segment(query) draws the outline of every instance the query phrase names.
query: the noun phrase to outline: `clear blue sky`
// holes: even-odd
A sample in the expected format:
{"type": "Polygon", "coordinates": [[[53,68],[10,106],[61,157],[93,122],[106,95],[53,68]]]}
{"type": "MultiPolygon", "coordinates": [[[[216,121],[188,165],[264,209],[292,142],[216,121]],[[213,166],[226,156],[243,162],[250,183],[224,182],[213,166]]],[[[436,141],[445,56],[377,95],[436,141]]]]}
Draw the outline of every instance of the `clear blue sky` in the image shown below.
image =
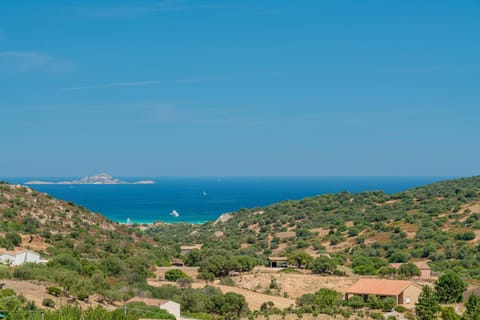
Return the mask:
{"type": "Polygon", "coordinates": [[[105,171],[117,176],[347,175],[474,175],[480,173],[480,1],[340,0],[283,1],[279,0],[63,1],[24,1],[4,0],[0,7],[0,176],[83,176],[105,171]]]}

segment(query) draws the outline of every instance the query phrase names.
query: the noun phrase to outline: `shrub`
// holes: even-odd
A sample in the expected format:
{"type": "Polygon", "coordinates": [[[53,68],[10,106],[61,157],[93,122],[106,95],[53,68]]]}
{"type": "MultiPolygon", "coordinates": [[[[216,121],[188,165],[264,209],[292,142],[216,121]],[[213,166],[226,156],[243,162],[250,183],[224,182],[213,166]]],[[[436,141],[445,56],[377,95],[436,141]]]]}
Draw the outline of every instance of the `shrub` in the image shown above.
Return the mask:
{"type": "Polygon", "coordinates": [[[385,319],[382,313],[374,312],[373,311],[370,315],[371,318],[375,320],[383,320],[385,319]]]}
{"type": "Polygon", "coordinates": [[[394,309],[396,312],[403,313],[407,311],[408,309],[403,306],[400,306],[398,305],[394,307],[394,309]]]}
{"type": "Polygon", "coordinates": [[[184,272],[178,269],[174,269],[167,271],[165,274],[165,278],[166,280],[175,282],[176,281],[179,279],[190,278],[184,272]]]}
{"type": "Polygon", "coordinates": [[[232,278],[228,276],[227,276],[225,277],[224,277],[220,279],[220,283],[223,285],[232,286],[236,285],[235,284],[234,280],[232,278]]]}
{"type": "Polygon", "coordinates": [[[62,290],[60,288],[56,287],[47,287],[46,289],[47,293],[52,295],[55,296],[60,296],[62,292],[62,290]]]}
{"type": "Polygon", "coordinates": [[[44,298],[42,302],[42,305],[46,307],[53,308],[55,307],[55,302],[50,298],[44,298]]]}

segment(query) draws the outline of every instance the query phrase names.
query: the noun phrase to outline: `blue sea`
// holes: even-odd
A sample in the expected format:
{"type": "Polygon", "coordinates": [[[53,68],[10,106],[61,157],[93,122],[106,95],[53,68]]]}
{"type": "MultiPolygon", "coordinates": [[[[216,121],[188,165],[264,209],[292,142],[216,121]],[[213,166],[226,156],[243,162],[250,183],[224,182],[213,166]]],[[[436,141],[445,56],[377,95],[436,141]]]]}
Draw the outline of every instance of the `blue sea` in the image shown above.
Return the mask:
{"type": "MultiPolygon", "coordinates": [[[[32,185],[28,187],[50,194],[57,198],[76,203],[120,223],[134,222],[141,223],[150,223],[158,221],[173,223],[177,222],[200,223],[214,220],[224,213],[237,211],[243,208],[252,208],[264,206],[285,200],[296,200],[321,194],[338,192],[343,191],[358,192],[370,190],[382,190],[389,194],[441,180],[447,179],[447,177],[251,177],[193,178],[123,178],[119,178],[123,180],[132,181],[151,179],[157,183],[150,185],[32,185]],[[174,210],[178,212],[179,216],[175,217],[170,214],[174,210]]],[[[22,184],[31,180],[36,180],[40,178],[3,178],[3,180],[13,183],[22,184]]],[[[62,181],[78,179],[74,178],[41,178],[41,180],[56,181],[62,181]]]]}

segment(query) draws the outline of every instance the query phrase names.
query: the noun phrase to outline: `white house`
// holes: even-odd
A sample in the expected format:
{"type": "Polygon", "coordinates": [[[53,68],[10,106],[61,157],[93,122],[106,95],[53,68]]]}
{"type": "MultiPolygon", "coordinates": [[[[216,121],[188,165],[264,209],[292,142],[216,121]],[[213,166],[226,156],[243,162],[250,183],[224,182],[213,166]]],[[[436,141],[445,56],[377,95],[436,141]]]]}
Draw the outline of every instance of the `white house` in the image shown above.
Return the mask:
{"type": "Polygon", "coordinates": [[[40,255],[38,253],[28,250],[22,250],[18,251],[10,251],[4,252],[0,254],[0,263],[7,265],[17,266],[27,262],[34,263],[39,263],[44,262],[44,261],[40,259],[40,255]]]}
{"type": "Polygon", "coordinates": [[[133,297],[133,298],[127,301],[128,302],[142,302],[146,304],[146,305],[158,307],[161,309],[165,310],[169,313],[175,316],[176,320],[181,320],[180,304],[177,303],[169,300],[156,299],[152,298],[133,297]]]}

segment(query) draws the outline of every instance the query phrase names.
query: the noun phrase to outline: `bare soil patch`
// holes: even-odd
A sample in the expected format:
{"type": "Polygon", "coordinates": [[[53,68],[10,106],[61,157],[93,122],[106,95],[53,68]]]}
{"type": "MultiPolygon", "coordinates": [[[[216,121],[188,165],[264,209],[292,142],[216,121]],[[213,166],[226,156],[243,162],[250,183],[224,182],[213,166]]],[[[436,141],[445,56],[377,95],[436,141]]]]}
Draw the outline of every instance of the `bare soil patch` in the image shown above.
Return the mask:
{"type": "MultiPolygon", "coordinates": [[[[24,295],[26,299],[30,301],[34,301],[36,305],[41,307],[43,299],[48,298],[52,299],[55,303],[56,308],[62,306],[60,305],[71,303],[69,297],[56,297],[51,295],[46,292],[46,287],[53,285],[47,283],[28,281],[23,281],[3,279],[0,281],[5,284],[5,288],[9,288],[14,290],[18,294],[24,295]]],[[[100,305],[107,309],[114,309],[118,306],[100,304],[96,302],[96,297],[92,296],[89,300],[89,302],[75,301],[83,308],[94,307],[100,305]]]]}

